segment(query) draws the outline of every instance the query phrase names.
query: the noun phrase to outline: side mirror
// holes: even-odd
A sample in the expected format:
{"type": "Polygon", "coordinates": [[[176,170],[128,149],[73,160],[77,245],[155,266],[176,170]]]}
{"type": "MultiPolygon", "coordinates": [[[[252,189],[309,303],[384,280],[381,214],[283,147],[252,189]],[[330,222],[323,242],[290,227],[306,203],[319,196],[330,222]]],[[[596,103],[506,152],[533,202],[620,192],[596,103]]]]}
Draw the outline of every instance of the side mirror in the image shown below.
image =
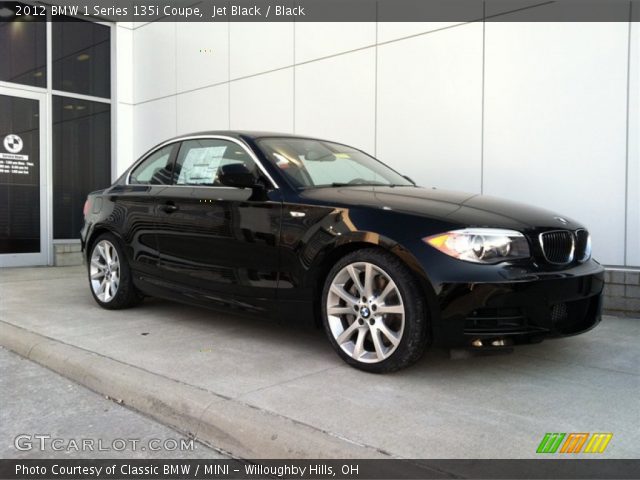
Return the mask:
{"type": "Polygon", "coordinates": [[[218,181],[226,186],[238,188],[252,188],[256,186],[256,178],[244,164],[240,163],[236,163],[232,164],[228,164],[221,166],[218,175],[218,181]]]}

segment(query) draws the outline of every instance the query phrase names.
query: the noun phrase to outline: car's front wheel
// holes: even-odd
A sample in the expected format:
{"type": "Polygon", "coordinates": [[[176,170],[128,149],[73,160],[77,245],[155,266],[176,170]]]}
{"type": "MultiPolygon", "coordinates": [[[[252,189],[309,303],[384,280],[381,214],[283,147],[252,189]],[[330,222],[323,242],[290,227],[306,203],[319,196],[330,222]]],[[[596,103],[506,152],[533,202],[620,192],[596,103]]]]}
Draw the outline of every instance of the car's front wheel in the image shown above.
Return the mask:
{"type": "Polygon", "coordinates": [[[91,291],[96,302],[102,307],[108,309],[122,309],[135,305],[142,298],[133,285],[131,271],[119,241],[116,236],[110,233],[104,233],[93,242],[89,258],[88,272],[91,291]]]}
{"type": "Polygon", "coordinates": [[[325,329],[332,345],[337,352],[348,364],[366,371],[378,373],[393,371],[409,366],[421,357],[427,345],[428,327],[427,310],[425,300],[414,277],[407,267],[393,254],[379,249],[369,248],[350,253],[337,262],[328,274],[323,290],[322,303],[322,317],[325,329]]]}

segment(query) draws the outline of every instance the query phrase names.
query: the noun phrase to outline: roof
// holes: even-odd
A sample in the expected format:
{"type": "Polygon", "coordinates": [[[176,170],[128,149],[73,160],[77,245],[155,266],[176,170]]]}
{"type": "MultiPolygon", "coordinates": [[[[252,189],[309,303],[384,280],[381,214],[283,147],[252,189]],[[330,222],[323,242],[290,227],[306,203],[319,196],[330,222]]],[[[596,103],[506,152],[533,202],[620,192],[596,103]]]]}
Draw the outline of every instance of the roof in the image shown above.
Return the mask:
{"type": "Polygon", "coordinates": [[[212,135],[225,136],[235,138],[246,138],[255,139],[269,137],[281,137],[304,138],[315,138],[313,137],[288,133],[278,132],[258,131],[236,130],[213,130],[211,131],[202,131],[183,134],[173,138],[170,140],[193,136],[201,136],[212,135]]]}

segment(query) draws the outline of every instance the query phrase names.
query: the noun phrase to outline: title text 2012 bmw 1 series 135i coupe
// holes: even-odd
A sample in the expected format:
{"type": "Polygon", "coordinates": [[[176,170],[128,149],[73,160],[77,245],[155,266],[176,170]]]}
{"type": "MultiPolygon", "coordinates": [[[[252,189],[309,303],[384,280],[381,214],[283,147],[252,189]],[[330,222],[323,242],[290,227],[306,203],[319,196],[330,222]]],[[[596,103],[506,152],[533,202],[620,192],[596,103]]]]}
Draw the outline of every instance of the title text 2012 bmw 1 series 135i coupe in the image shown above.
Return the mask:
{"type": "Polygon", "coordinates": [[[551,212],[491,197],[418,187],[411,180],[359,150],[334,142],[282,134],[226,131],[200,133],[168,140],[149,151],[109,188],[89,194],[84,210],[85,222],[81,236],[87,261],[90,290],[99,305],[108,309],[126,308],[147,296],[158,296],[199,305],[229,308],[263,316],[294,317],[301,321],[311,319],[323,326],[334,349],[348,364],[370,372],[386,372],[405,367],[416,361],[431,343],[451,347],[496,348],[585,332],[600,322],[603,269],[592,257],[589,232],[579,223],[551,212]]]}

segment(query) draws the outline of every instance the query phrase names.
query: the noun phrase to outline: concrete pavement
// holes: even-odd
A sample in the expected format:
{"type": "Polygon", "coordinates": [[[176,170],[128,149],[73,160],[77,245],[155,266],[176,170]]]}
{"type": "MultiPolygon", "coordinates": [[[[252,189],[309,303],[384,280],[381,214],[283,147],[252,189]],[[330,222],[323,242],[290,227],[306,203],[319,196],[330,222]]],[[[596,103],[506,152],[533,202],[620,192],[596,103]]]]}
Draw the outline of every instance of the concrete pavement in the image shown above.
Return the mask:
{"type": "Polygon", "coordinates": [[[183,459],[216,458],[222,459],[227,457],[152,420],[115,403],[51,371],[0,347],[0,404],[0,458],[179,458],[183,459]]]}
{"type": "Polygon", "coordinates": [[[614,436],[603,458],[637,458],[640,453],[640,422],[639,319],[607,317],[597,329],[585,335],[518,348],[512,355],[484,356],[452,361],[445,351],[431,351],[415,367],[390,375],[371,375],[349,368],[334,354],[322,331],[308,330],[151,299],[134,309],[114,312],[98,308],[89,292],[83,267],[8,269],[0,271],[0,326],[0,343],[54,369],[56,364],[64,374],[104,394],[115,390],[129,396],[126,403],[156,418],[176,428],[202,436],[210,444],[239,456],[328,457],[481,458],[534,458],[537,445],[546,432],[614,432],[614,436]]]}

